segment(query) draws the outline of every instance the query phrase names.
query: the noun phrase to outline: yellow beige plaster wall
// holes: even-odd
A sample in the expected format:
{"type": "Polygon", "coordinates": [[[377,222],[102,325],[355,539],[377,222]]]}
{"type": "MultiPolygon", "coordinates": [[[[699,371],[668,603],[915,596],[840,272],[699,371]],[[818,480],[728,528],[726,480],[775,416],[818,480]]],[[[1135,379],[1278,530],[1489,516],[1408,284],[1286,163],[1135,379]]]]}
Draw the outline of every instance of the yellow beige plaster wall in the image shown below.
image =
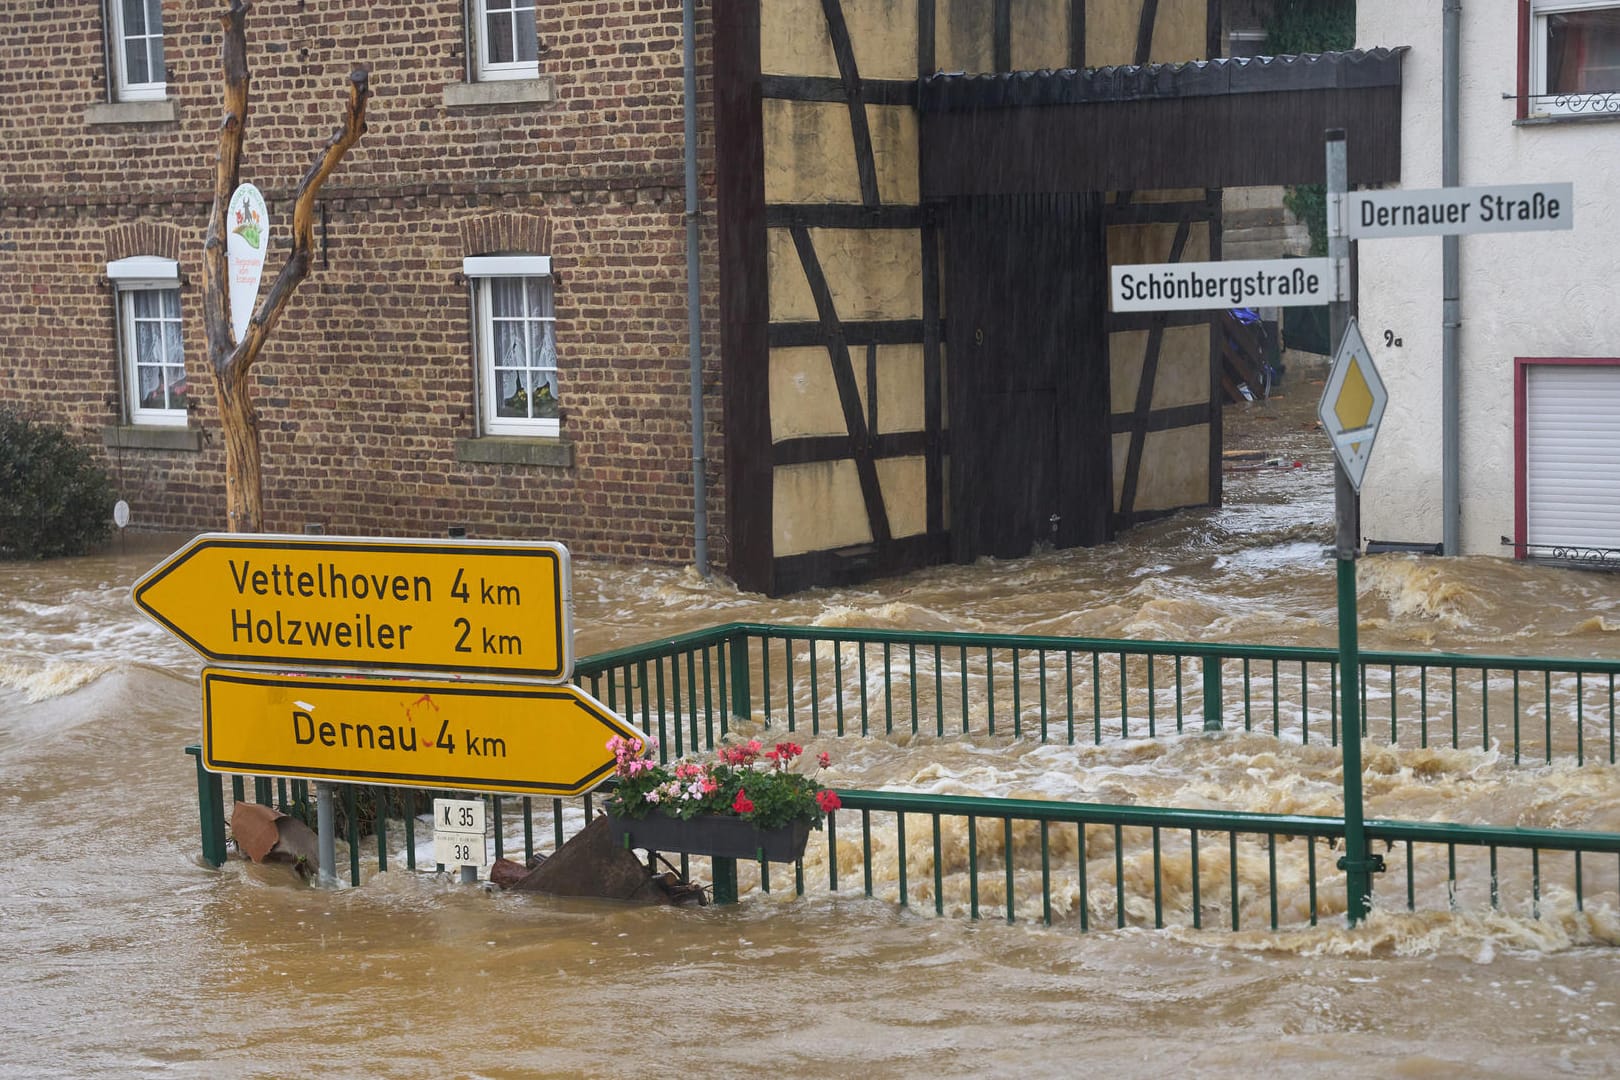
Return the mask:
{"type": "Polygon", "coordinates": [[[1121,505],[1125,473],[1127,468],[1131,437],[1127,431],[1112,434],[1111,445],[1111,460],[1113,479],[1112,486],[1114,511],[1119,512],[1121,505]]]}
{"type": "MultiPolygon", "coordinates": [[[[1133,510],[1137,513],[1206,504],[1209,498],[1208,473],[1210,431],[1207,424],[1146,433],[1133,510]]],[[[1120,509],[1130,443],[1130,433],[1116,433],[1112,439],[1114,510],[1120,509]]]]}
{"type": "Polygon", "coordinates": [[[920,203],[920,161],[919,114],[909,107],[867,105],[866,110],[880,200],[885,206],[916,205],[920,203]]]}
{"type": "Polygon", "coordinates": [[[903,80],[914,79],[918,76],[917,0],[843,0],[842,9],[850,35],[858,73],[864,79],[884,79],[903,80]]]}
{"type": "MultiPolygon", "coordinates": [[[[864,79],[910,80],[917,77],[917,0],[843,0],[842,11],[849,32],[858,75],[864,79]]],[[[832,77],[840,76],[820,0],[763,0],[761,7],[761,71],[766,74],[832,77]]]]}
{"type": "MultiPolygon", "coordinates": [[[[1110,266],[1131,264],[1168,262],[1178,227],[1177,223],[1151,223],[1136,225],[1115,225],[1108,228],[1108,262],[1110,266]]],[[[1188,239],[1180,260],[1188,262],[1209,261],[1209,225],[1205,221],[1190,224],[1188,239]]]]}
{"type": "Polygon", "coordinates": [[[773,514],[773,550],[778,557],[869,543],[872,539],[854,460],[845,460],[781,466],[774,469],[773,514]]]}
{"type": "MultiPolygon", "coordinates": [[[[772,442],[801,437],[846,435],[848,431],[828,351],[825,347],[774,348],[769,355],[772,442]]],[[[878,434],[918,431],[925,429],[923,390],[923,350],[921,345],[896,345],[877,348],[876,366],[878,434]]],[[[870,415],[869,408],[864,348],[851,348],[851,357],[862,415],[870,415]]]]}
{"type": "Polygon", "coordinates": [[[939,71],[952,72],[985,73],[994,71],[993,5],[989,0],[936,0],[936,66],[939,71]]]}
{"type": "MultiPolygon", "coordinates": [[[[920,246],[916,229],[810,229],[809,234],[830,293],[837,316],[842,320],[914,319],[922,317],[920,246]]],[[[770,319],[774,322],[815,321],[819,318],[790,230],[776,227],[767,231],[770,319]]]]}
{"type": "MultiPolygon", "coordinates": [[[[766,202],[772,205],[860,204],[861,196],[848,108],[844,104],[766,99],[762,105],[766,202]]],[[[839,320],[914,320],[922,316],[920,235],[913,229],[814,229],[809,233],[839,320]]],[[[773,554],[779,557],[868,543],[872,540],[854,461],[847,460],[776,467],[773,471],[773,554]]],[[[769,385],[772,440],[847,433],[847,428],[826,348],[780,348],[770,351],[769,385]]],[[[918,76],[917,0],[844,0],[843,11],[859,75],[864,79],[910,80],[918,76]]],[[[835,78],[840,76],[820,0],[761,0],[761,66],[765,74],[835,78]]],[[[906,107],[867,105],[880,202],[887,206],[918,206],[918,118],[906,107]]],[[[896,345],[876,350],[877,431],[881,434],[925,429],[922,345],[896,345]]],[[[820,321],[790,230],[770,229],[767,234],[769,317],[774,323],[820,321]]],[[[892,535],[906,536],[926,531],[926,459],[912,457],[877,461],[879,483],[892,535]]],[[[982,53],[989,69],[991,5],[985,0],[956,2],[957,19],[941,18],[940,38],[962,42],[965,54],[982,53]]],[[[866,350],[850,350],[863,413],[868,415],[866,350]]]]}
{"type": "Polygon", "coordinates": [[[1061,69],[1069,66],[1069,38],[1070,0],[1013,0],[1011,7],[1011,59],[1013,69],[1031,71],[1047,69],[1061,69]]]}
{"type": "Polygon", "coordinates": [[[1142,0],[1082,0],[1085,4],[1085,64],[1089,67],[1096,67],[1134,63],[1142,0]]]}
{"type": "MultiPolygon", "coordinates": [[[[1210,358],[1209,329],[1207,325],[1166,327],[1163,333],[1155,376],[1151,408],[1162,409],[1204,403],[1210,400],[1210,358]]],[[[1146,330],[1118,331],[1109,336],[1111,412],[1118,414],[1134,412],[1141,373],[1144,365],[1149,334],[1146,330]]]]}
{"type": "MultiPolygon", "coordinates": [[[[1142,0],[1084,0],[1086,7],[1086,65],[1090,67],[1135,64],[1142,0]]],[[[1154,63],[1174,63],[1205,58],[1206,40],[1207,0],[1159,0],[1148,61],[1154,63]]]]}
{"type": "Polygon", "coordinates": [[[926,532],[926,459],[921,456],[881,459],[875,462],[891,536],[900,537],[920,534],[926,532]]]}
{"type": "Polygon", "coordinates": [[[762,0],[760,8],[760,60],[762,74],[836,77],[840,75],[820,0],[762,0]]]}
{"type": "MultiPolygon", "coordinates": [[[[862,201],[849,110],[843,103],[765,99],[762,103],[766,203],[771,204],[858,204],[862,201]]],[[[907,106],[873,106],[866,107],[880,201],[885,205],[916,205],[919,201],[918,174],[918,115],[907,106]]]]}
{"type": "Polygon", "coordinates": [[[1210,430],[1206,424],[1146,433],[1134,507],[1137,512],[1160,510],[1207,503],[1209,499],[1210,430]]]}
{"type": "Polygon", "coordinates": [[[1208,7],[1207,0],[1159,0],[1149,60],[1154,63],[1177,63],[1206,58],[1207,48],[1206,26],[1208,7]]]}

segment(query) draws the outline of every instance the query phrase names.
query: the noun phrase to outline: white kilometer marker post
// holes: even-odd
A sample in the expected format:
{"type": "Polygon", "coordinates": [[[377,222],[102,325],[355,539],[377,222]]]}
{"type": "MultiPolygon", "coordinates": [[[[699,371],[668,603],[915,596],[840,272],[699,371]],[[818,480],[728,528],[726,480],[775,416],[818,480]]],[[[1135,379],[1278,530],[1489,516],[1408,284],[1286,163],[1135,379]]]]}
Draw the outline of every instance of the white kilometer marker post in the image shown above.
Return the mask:
{"type": "Polygon", "coordinates": [[[446,867],[460,867],[462,882],[469,883],[477,881],[477,869],[489,865],[485,840],[485,807],[482,800],[457,800],[435,799],[433,805],[435,862],[446,867]]]}

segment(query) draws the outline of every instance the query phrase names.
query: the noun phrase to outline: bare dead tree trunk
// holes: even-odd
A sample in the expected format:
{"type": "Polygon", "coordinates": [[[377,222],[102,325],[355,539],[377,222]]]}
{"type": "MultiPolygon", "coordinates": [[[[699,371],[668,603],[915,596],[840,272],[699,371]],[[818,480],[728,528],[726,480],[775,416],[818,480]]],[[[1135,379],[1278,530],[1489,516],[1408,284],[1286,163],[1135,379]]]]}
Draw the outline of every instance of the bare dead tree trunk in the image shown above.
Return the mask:
{"type": "Polygon", "coordinates": [[[249,105],[245,26],[251,0],[234,0],[222,17],[225,116],[221,122],[212,207],[205,241],[202,295],[208,354],[224,432],[228,529],[233,532],[264,531],[261,461],[258,421],[251,399],[250,370],[297,287],[309,272],[314,244],[314,208],[319,189],[364,132],[369,76],[364,69],[352,72],[342,126],[330,138],[295,190],[292,226],[293,248],[263,301],[258,306],[242,341],[236,341],[230,317],[226,216],[230,198],[239,185],[240,164],[249,105]]]}

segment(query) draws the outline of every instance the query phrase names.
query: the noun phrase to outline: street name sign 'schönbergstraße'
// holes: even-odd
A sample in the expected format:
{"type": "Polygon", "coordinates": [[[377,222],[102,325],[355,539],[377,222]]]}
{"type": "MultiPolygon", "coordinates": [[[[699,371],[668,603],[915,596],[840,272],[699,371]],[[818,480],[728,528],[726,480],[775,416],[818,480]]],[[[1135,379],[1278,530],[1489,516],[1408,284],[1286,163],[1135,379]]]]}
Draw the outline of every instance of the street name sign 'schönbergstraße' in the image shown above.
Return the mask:
{"type": "Polygon", "coordinates": [[[1336,299],[1330,261],[1326,258],[1214,261],[1210,262],[1118,265],[1111,268],[1112,300],[1114,312],[1323,305],[1336,299]]]}
{"type": "Polygon", "coordinates": [[[325,676],[287,677],[205,667],[203,674],[203,764],[209,771],[309,778],[330,781],[564,797],[589,791],[612,773],[616,758],[605,746],[612,737],[645,737],[587,693],[571,685],[548,686],[508,683],[325,676]]]}
{"type": "Polygon", "coordinates": [[[254,667],[448,673],[566,682],[572,671],[568,554],[560,544],[537,542],[400,540],[217,533],[198,536],[144,576],[133,586],[135,604],[211,662],[254,667]]]}
{"type": "Polygon", "coordinates": [[[1397,189],[1354,192],[1347,195],[1346,232],[1354,240],[1402,237],[1531,231],[1569,230],[1573,228],[1573,184],[1566,182],[1406,190],[1397,189]]]}

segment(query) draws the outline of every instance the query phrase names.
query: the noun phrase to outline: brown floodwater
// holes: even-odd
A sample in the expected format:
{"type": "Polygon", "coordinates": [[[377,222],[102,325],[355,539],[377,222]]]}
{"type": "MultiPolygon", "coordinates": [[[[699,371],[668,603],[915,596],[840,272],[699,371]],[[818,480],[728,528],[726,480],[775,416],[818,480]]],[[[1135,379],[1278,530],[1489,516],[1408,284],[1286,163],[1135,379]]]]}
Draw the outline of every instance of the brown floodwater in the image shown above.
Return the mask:
{"type": "MultiPolygon", "coordinates": [[[[1583,911],[1551,892],[1536,917],[1524,906],[1411,913],[1385,902],[1355,931],[1332,913],[1311,928],[1297,910],[1298,883],[1285,880],[1283,930],[1078,929],[1073,882],[1057,877],[1053,926],[1032,918],[964,917],[960,836],[945,835],[944,918],[927,901],[899,907],[895,851],[878,844],[872,890],[760,892],[749,877],[735,908],[653,909],[490,892],[427,873],[371,873],[358,888],[315,889],[285,870],[233,859],[217,871],[200,862],[192,761],[182,750],[199,735],[198,658],[135,612],[128,587],[178,540],[130,535],[103,556],[0,567],[0,1040],[0,1076],[614,1076],[675,1071],[712,1075],[1069,1076],[1104,1067],[1113,1076],[1454,1076],[1605,1075],[1620,1070],[1620,927],[1614,887],[1594,886],[1583,911]]],[[[1232,465],[1225,508],[1182,514],[1137,530],[1116,546],[933,569],[870,585],[769,600],[677,568],[574,563],[577,656],[740,618],[803,624],[1328,646],[1335,642],[1334,573],[1321,551],[1332,530],[1327,443],[1309,420],[1319,386],[1291,377],[1280,400],[1227,409],[1228,446],[1262,455],[1232,465]]],[[[1336,748],[1237,732],[1069,747],[1002,738],[827,740],[838,786],[1334,815],[1339,812],[1336,748]]],[[[1360,637],[1364,648],[1612,658],[1620,629],[1620,578],[1492,560],[1379,555],[1359,565],[1360,637]]],[[[1368,813],[1379,817],[1620,830],[1620,783],[1612,766],[1516,765],[1498,749],[1369,747],[1368,813]]],[[[931,852],[911,852],[912,889],[931,885],[931,852]]],[[[826,847],[811,843],[806,878],[826,880],[826,847]]]]}

